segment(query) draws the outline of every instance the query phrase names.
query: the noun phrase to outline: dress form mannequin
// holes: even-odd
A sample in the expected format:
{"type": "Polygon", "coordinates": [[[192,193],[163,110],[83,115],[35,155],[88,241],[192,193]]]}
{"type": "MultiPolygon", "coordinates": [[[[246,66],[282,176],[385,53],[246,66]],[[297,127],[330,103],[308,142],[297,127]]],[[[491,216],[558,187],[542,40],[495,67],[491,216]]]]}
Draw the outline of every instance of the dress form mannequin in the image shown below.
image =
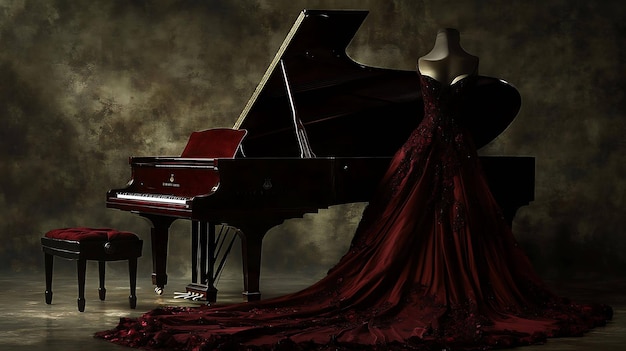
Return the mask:
{"type": "Polygon", "coordinates": [[[418,69],[421,74],[432,78],[444,84],[453,84],[457,81],[471,74],[476,73],[479,59],[465,51],[460,44],[460,36],[458,30],[450,28],[446,28],[438,31],[434,47],[428,54],[418,59],[418,69]]]}

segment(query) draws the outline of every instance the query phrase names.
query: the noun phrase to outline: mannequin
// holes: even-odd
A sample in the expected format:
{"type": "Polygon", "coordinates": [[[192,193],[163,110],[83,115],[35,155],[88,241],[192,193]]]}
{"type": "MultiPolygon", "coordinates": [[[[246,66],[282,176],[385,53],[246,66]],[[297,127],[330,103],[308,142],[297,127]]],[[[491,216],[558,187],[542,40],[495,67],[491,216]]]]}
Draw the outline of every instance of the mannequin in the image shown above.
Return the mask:
{"type": "Polygon", "coordinates": [[[447,28],[438,31],[433,49],[430,52],[418,59],[418,69],[421,74],[432,78],[444,84],[453,84],[471,74],[477,73],[479,59],[465,51],[460,44],[460,35],[457,29],[447,28]]]}

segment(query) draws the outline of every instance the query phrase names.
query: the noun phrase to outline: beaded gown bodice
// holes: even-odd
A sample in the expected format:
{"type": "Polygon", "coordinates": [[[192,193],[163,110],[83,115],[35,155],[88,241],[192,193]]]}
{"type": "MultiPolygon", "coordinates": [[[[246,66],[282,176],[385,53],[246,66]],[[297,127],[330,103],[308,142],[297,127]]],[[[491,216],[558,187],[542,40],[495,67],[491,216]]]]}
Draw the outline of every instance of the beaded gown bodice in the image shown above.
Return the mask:
{"type": "MultiPolygon", "coordinates": [[[[449,180],[453,176],[452,172],[457,171],[461,161],[476,156],[475,150],[471,144],[467,131],[460,127],[458,121],[469,116],[463,116],[463,108],[468,91],[474,86],[476,75],[467,76],[451,85],[447,85],[428,76],[420,75],[420,79],[424,108],[424,117],[419,125],[412,133],[407,141],[396,154],[396,159],[403,155],[399,160],[398,168],[388,175],[392,180],[388,197],[394,197],[399,188],[400,181],[409,175],[413,178],[423,175],[420,169],[415,170],[414,163],[422,167],[427,161],[435,164],[435,181],[449,180]],[[420,157],[424,154],[432,152],[434,157],[420,157]]],[[[442,186],[451,184],[436,184],[432,195],[447,195],[449,188],[442,186]]]]}

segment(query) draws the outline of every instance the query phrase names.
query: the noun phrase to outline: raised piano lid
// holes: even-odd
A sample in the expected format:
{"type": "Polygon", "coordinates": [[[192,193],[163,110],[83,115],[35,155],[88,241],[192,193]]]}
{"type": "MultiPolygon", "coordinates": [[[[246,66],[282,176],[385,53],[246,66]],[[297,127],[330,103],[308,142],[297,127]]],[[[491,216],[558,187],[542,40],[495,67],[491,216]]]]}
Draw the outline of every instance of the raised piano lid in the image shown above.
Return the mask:
{"type": "MultiPolygon", "coordinates": [[[[285,64],[298,115],[305,126],[313,152],[318,156],[391,156],[403,143],[422,118],[423,108],[417,72],[379,68],[362,65],[352,60],[346,53],[347,46],[369,12],[359,10],[303,10],[294,24],[234,127],[248,130],[248,135],[242,146],[247,157],[298,157],[300,152],[294,129],[290,107],[279,63],[281,59],[285,64]]],[[[480,76],[467,123],[477,147],[486,145],[503,131],[517,115],[521,104],[520,96],[516,89],[502,80],[480,76]]]]}

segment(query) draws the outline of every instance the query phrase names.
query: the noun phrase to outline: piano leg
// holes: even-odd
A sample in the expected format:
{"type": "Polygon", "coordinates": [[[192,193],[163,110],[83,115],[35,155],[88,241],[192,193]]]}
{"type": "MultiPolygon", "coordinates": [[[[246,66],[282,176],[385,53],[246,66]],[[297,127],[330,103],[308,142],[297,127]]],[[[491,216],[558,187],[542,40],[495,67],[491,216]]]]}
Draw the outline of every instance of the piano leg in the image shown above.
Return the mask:
{"type": "Polygon", "coordinates": [[[215,287],[215,263],[216,259],[215,252],[216,247],[215,226],[211,223],[203,222],[204,226],[205,239],[206,243],[204,247],[206,250],[206,259],[207,265],[203,271],[204,275],[202,276],[203,282],[207,285],[206,290],[206,300],[209,302],[216,302],[217,290],[215,287]]]}
{"type": "Polygon", "coordinates": [[[253,234],[254,235],[247,234],[245,235],[241,235],[242,247],[243,270],[244,286],[243,296],[245,301],[255,301],[260,300],[261,296],[260,289],[260,269],[262,246],[262,239],[264,234],[259,235],[253,234]]]}
{"type": "Polygon", "coordinates": [[[191,260],[192,264],[191,265],[192,269],[191,273],[192,283],[198,283],[198,272],[201,271],[200,267],[200,263],[198,260],[199,230],[198,232],[199,225],[199,221],[191,221],[191,256],[192,254],[191,260]]]}
{"type": "Polygon", "coordinates": [[[260,271],[262,247],[262,241],[264,236],[268,230],[282,222],[282,220],[277,221],[273,221],[257,223],[248,223],[236,226],[240,229],[238,232],[241,240],[242,248],[242,253],[244,285],[243,297],[245,301],[257,301],[261,299],[260,286],[260,271]]]}
{"type": "Polygon", "coordinates": [[[151,222],[151,236],[152,254],[153,266],[152,281],[153,285],[156,285],[155,292],[160,296],[163,292],[164,288],[167,283],[167,273],[166,275],[167,261],[168,242],[169,234],[169,228],[176,218],[146,214],[142,214],[142,216],[151,222]]]}

